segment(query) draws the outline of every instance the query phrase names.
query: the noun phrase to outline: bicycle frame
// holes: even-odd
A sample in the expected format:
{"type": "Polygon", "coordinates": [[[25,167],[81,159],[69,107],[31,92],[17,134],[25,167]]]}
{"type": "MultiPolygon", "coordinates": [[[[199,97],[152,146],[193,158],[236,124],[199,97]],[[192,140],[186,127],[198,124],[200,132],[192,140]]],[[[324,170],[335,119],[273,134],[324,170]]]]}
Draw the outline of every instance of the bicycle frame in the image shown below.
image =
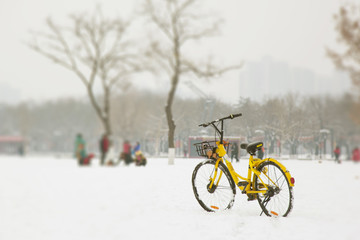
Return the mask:
{"type": "Polygon", "coordinates": [[[241,175],[236,172],[227,153],[228,142],[224,141],[223,121],[227,119],[233,119],[243,115],[240,113],[198,125],[204,127],[212,126],[215,130],[215,145],[213,142],[205,141],[194,144],[198,155],[209,159],[197,164],[193,172],[192,179],[192,183],[194,194],[201,207],[210,212],[229,209],[232,207],[235,199],[236,190],[235,185],[240,189],[242,194],[246,194],[249,201],[257,200],[262,210],[261,214],[264,213],[268,216],[281,216],[286,217],[291,211],[293,204],[293,195],[292,191],[295,181],[288,170],[283,165],[273,158],[268,158],[263,160],[255,157],[257,151],[263,147],[263,142],[254,142],[247,144],[242,144],[241,148],[246,150],[249,154],[248,171],[246,177],[241,175]]]}
{"type": "Polygon", "coordinates": [[[258,164],[255,165],[253,156],[250,156],[249,161],[249,166],[248,175],[246,178],[237,173],[234,169],[231,163],[228,159],[224,145],[217,142],[217,153],[219,157],[216,161],[214,175],[209,186],[210,189],[214,184],[218,185],[222,175],[220,172],[220,176],[217,180],[217,172],[219,163],[225,161],[225,163],[231,175],[233,180],[240,190],[244,193],[246,193],[245,192],[249,194],[254,193],[266,193],[266,190],[259,190],[257,191],[251,190],[251,179],[253,178],[253,174],[256,174],[267,189],[266,185],[259,176],[261,174],[254,167],[254,166],[258,166],[258,164]],[[240,180],[244,180],[247,182],[246,186],[240,186],[238,185],[240,181],[240,180]],[[217,182],[215,183],[216,178],[217,182]]]}
{"type": "MultiPolygon", "coordinates": [[[[216,161],[214,175],[211,180],[209,187],[210,190],[214,184],[217,186],[222,176],[222,171],[216,183],[215,180],[217,176],[218,166],[220,162],[225,162],[226,165],[234,182],[243,193],[249,194],[266,193],[269,187],[264,182],[260,175],[262,174],[257,169],[258,166],[265,161],[270,161],[274,162],[279,165],[281,169],[285,174],[290,186],[294,187],[294,181],[289,172],[282,164],[275,159],[269,158],[263,160],[255,158],[250,154],[249,161],[249,165],[247,177],[243,177],[235,171],[230,161],[223,143],[223,122],[226,118],[218,120],[211,122],[206,125],[212,125],[216,131],[220,136],[220,141],[216,142],[217,147],[216,152],[219,157],[216,161]],[[256,174],[266,190],[253,190],[252,187],[254,187],[254,178],[256,174]],[[222,122],[221,123],[221,131],[214,123],[218,121],[222,122]],[[239,186],[240,180],[246,181],[246,185],[240,184],[239,186]]],[[[267,176],[267,173],[263,172],[267,179],[276,185],[274,181],[267,176]]]]}

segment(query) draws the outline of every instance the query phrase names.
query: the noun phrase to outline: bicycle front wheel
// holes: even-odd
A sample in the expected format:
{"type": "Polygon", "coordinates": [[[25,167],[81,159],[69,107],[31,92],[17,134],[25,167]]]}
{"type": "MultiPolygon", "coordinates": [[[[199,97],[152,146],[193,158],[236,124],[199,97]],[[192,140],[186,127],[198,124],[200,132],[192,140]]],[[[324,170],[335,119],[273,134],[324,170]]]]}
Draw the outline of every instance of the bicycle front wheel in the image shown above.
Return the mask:
{"type": "Polygon", "coordinates": [[[265,161],[257,168],[260,173],[259,177],[256,175],[254,179],[255,185],[255,190],[266,190],[266,186],[267,188],[266,193],[257,195],[257,199],[264,213],[268,216],[281,216],[285,217],[289,214],[292,209],[293,205],[293,194],[292,189],[285,174],[282,170],[276,163],[269,161],[265,161]]]}
{"type": "Polygon", "coordinates": [[[235,184],[229,172],[225,166],[221,161],[219,164],[218,169],[215,180],[213,185],[211,187],[211,181],[215,176],[215,165],[216,161],[212,160],[207,160],[197,165],[193,172],[192,179],[192,183],[194,194],[196,198],[199,203],[205,210],[210,212],[214,212],[227,209],[230,209],[233,205],[235,198],[236,191],[235,184]]]}

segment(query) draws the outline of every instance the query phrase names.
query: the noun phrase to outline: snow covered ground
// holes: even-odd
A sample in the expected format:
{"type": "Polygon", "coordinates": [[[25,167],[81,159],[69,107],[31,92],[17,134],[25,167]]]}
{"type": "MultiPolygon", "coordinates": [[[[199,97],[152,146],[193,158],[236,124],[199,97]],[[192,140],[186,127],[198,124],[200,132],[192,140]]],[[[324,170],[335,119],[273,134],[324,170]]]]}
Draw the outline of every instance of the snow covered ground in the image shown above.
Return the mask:
{"type": "MultiPolygon", "coordinates": [[[[274,218],[259,216],[260,208],[257,201],[247,202],[247,197],[237,191],[234,206],[231,210],[219,213],[208,213],[200,207],[193,195],[191,183],[192,172],[199,159],[176,159],[175,165],[169,166],[166,159],[150,159],[146,167],[125,166],[111,167],[100,167],[96,160],[91,167],[78,167],[73,159],[42,157],[21,157],[0,156],[0,240],[34,239],[38,240],[71,239],[118,239],[222,239],[226,240],[237,239],[328,239],[359,239],[360,217],[360,165],[348,161],[336,165],[333,161],[289,160],[281,161],[290,171],[296,180],[294,191],[295,197],[294,208],[288,218],[274,218]]],[[[244,176],[247,170],[246,160],[233,165],[244,176]]]]}

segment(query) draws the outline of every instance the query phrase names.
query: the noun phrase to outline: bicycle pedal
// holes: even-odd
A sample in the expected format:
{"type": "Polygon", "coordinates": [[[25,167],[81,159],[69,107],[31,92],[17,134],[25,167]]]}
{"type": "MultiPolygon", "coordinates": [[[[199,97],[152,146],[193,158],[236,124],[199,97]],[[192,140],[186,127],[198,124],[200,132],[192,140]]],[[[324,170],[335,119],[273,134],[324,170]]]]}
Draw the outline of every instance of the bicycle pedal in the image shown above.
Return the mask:
{"type": "Polygon", "coordinates": [[[246,187],[248,183],[247,181],[239,181],[237,185],[240,187],[241,186],[242,186],[246,187]]]}
{"type": "Polygon", "coordinates": [[[239,181],[237,185],[240,187],[244,187],[242,189],[240,188],[242,190],[242,194],[245,194],[246,193],[246,189],[249,183],[246,181],[241,181],[240,183],[239,181]]]}
{"type": "Polygon", "coordinates": [[[248,194],[248,198],[247,201],[252,201],[257,199],[256,195],[254,194],[248,194]]]}

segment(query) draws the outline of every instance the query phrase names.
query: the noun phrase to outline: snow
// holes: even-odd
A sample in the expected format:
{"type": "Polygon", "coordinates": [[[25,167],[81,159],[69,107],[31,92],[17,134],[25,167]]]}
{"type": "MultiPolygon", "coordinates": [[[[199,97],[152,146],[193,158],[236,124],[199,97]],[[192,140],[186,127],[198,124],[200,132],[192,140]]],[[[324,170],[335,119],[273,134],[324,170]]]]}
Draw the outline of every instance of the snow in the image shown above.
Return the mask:
{"type": "MultiPolygon", "coordinates": [[[[208,213],[201,208],[193,195],[191,183],[192,170],[201,159],[175,159],[175,164],[169,167],[167,159],[150,158],[146,167],[125,166],[109,167],[100,167],[97,160],[89,167],[78,167],[73,159],[49,157],[30,157],[0,156],[0,240],[33,239],[87,239],[209,239],[278,239],[359,239],[358,228],[360,224],[360,165],[345,160],[342,164],[336,164],[332,161],[298,160],[281,160],[295,178],[294,199],[294,207],[288,218],[273,218],[259,215],[261,211],[257,201],[248,202],[246,196],[237,191],[233,209],[218,213],[208,213]]],[[[240,163],[234,163],[235,169],[241,174],[245,175],[247,168],[246,161],[242,159],[240,163]]]]}

